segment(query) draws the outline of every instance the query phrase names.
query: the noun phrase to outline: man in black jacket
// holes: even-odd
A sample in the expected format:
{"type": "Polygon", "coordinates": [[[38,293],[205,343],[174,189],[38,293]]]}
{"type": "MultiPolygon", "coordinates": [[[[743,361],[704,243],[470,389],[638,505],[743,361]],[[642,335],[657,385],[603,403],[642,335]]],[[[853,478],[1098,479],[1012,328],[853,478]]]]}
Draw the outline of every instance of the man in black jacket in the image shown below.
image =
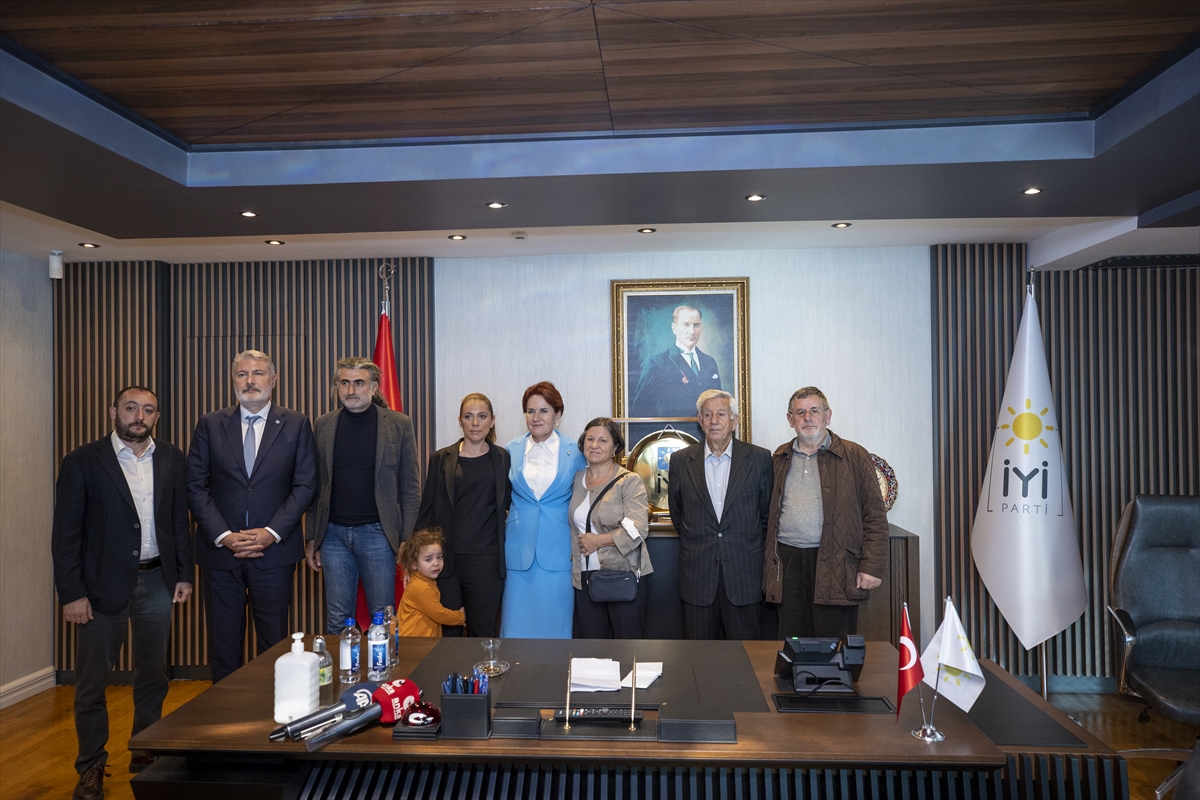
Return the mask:
{"type": "MultiPolygon", "coordinates": [[[[80,775],[72,800],[100,799],[107,755],[108,721],[105,694],[108,676],[120,652],[128,623],[133,627],[134,703],[133,735],[158,720],[169,687],[165,666],[172,603],[184,603],[192,592],[193,554],[188,528],[184,457],[176,446],[149,437],[159,415],[157,398],[151,390],[136,385],[119,391],[109,412],[115,430],[110,435],[78,448],[63,459],[57,484],[52,539],[55,582],[65,619],[78,625],[74,708],[79,750],[75,765],[80,775]]],[[[136,771],[149,762],[149,757],[135,757],[130,770],[136,771]]]]}
{"type": "Polygon", "coordinates": [[[709,389],[697,399],[698,419],[706,440],[674,452],[670,456],[668,498],[671,520],[679,535],[678,583],[683,607],[684,636],[689,639],[759,639],[762,602],[763,548],[773,482],[771,455],[766,449],[733,438],[739,420],[737,399],[727,392],[709,389]]]}

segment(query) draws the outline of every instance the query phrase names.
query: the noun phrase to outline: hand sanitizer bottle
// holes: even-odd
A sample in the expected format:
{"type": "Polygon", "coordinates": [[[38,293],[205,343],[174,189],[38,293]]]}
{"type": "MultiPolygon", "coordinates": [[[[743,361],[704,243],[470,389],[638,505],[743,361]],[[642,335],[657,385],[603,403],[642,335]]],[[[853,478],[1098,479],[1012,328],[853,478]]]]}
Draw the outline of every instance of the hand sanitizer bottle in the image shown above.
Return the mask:
{"type": "Polygon", "coordinates": [[[360,649],[361,635],[353,618],[347,618],[345,626],[340,636],[339,661],[339,681],[344,685],[356,683],[360,680],[360,649]]]}
{"type": "Polygon", "coordinates": [[[373,612],[373,622],[368,631],[368,641],[370,656],[370,664],[367,678],[372,681],[386,681],[389,673],[389,641],[387,629],[384,625],[384,612],[373,612]]]}
{"type": "Polygon", "coordinates": [[[275,663],[274,718],[276,723],[287,723],[318,710],[319,690],[319,657],[314,653],[304,651],[303,633],[293,633],[291,651],[278,658],[275,663]]]}

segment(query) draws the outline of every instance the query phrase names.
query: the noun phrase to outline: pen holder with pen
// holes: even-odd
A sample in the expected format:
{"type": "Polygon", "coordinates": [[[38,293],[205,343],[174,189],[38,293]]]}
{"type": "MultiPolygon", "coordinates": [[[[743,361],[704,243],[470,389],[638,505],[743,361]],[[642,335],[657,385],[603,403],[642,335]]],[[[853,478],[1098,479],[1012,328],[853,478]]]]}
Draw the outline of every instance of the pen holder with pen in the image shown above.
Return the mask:
{"type": "Polygon", "coordinates": [[[469,694],[443,693],[441,697],[441,712],[442,718],[441,737],[449,739],[489,739],[491,734],[491,720],[490,693],[469,694]]]}

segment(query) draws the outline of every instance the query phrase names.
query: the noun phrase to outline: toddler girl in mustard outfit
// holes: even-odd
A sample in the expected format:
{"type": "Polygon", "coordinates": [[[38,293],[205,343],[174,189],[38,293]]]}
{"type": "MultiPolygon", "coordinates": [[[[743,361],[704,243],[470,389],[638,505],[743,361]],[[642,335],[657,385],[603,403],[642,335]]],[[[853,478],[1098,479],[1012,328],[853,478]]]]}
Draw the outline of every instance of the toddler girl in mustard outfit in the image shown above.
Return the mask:
{"type": "Polygon", "coordinates": [[[435,581],[443,568],[443,536],[439,528],[430,528],[417,531],[400,546],[400,559],[409,577],[409,581],[404,591],[398,611],[400,636],[409,637],[442,637],[442,625],[459,626],[465,623],[465,609],[451,610],[443,607],[440,601],[440,591],[435,581]]]}

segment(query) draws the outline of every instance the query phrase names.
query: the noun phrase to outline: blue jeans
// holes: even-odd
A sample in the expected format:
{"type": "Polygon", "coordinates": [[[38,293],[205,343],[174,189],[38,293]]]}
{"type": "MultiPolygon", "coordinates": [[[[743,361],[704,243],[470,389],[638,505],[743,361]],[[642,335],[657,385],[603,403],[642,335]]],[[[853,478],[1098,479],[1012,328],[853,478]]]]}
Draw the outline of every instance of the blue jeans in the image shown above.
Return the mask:
{"type": "Polygon", "coordinates": [[[74,710],[79,749],[75,767],[80,774],[96,763],[106,763],[108,755],[105,746],[109,736],[109,724],[105,693],[110,673],[119,655],[128,627],[132,623],[132,636],[134,676],[133,690],[134,712],[132,734],[136,734],[161,718],[162,705],[168,693],[166,666],[167,645],[171,626],[172,593],[165,584],[161,567],[138,572],[136,585],[129,602],[118,612],[107,614],[93,610],[94,619],[76,628],[78,647],[76,659],[74,710]]]}
{"type": "Polygon", "coordinates": [[[377,611],[382,612],[387,605],[395,605],[396,554],[378,522],[368,525],[351,527],[329,524],[319,550],[325,585],[327,612],[327,631],[331,634],[339,634],[348,618],[354,617],[358,582],[361,578],[369,610],[372,614],[377,611]]]}

